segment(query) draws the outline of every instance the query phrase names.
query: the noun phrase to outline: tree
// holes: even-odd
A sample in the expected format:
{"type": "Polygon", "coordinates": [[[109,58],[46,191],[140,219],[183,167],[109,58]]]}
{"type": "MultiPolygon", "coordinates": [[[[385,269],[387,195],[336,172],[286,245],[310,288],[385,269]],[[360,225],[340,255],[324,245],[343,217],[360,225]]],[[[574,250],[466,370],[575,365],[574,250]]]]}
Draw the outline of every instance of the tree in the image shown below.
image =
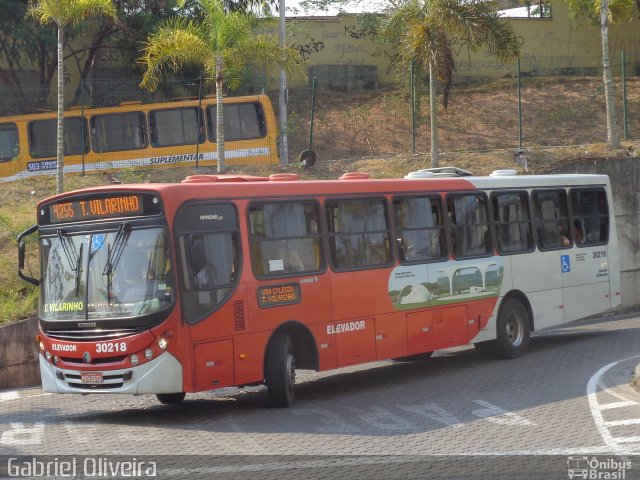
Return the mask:
{"type": "Polygon", "coordinates": [[[55,23],[57,28],[57,55],[58,59],[57,66],[58,75],[57,96],[57,139],[56,143],[57,153],[57,193],[62,193],[64,189],[64,148],[63,137],[64,87],[64,29],[67,25],[78,23],[90,16],[103,15],[115,18],[116,10],[111,0],[34,0],[29,4],[28,14],[34,17],[42,24],[55,23]]]}
{"type": "Polygon", "coordinates": [[[615,88],[613,82],[610,62],[608,34],[610,23],[616,24],[621,23],[631,18],[634,10],[634,0],[567,0],[570,12],[573,17],[585,13],[593,25],[599,23],[601,32],[603,79],[604,84],[607,131],[607,148],[612,149],[620,148],[620,139],[616,122],[615,99],[615,88]]]}
{"type": "Polygon", "coordinates": [[[414,61],[417,66],[429,72],[430,84],[431,118],[431,159],[433,168],[438,166],[437,106],[436,101],[436,79],[444,83],[443,106],[447,107],[452,85],[453,74],[455,70],[454,46],[475,50],[483,46],[487,48],[490,54],[503,61],[516,57],[520,53],[515,34],[510,24],[498,15],[496,2],[489,0],[407,0],[391,8],[384,29],[385,38],[398,45],[398,49],[405,62],[414,61]]]}
{"type": "Polygon", "coordinates": [[[141,84],[142,87],[155,90],[165,69],[178,70],[187,64],[200,66],[208,79],[215,79],[217,110],[216,120],[217,172],[222,173],[226,172],[224,146],[223,86],[234,88],[238,85],[240,72],[248,61],[260,62],[272,66],[277,65],[290,70],[299,58],[297,51],[288,47],[281,47],[276,39],[263,35],[253,35],[252,28],[258,19],[249,12],[227,10],[222,0],[197,0],[201,15],[198,20],[175,18],[163,22],[149,38],[144,48],[144,54],[141,60],[146,67],[141,84]]]}

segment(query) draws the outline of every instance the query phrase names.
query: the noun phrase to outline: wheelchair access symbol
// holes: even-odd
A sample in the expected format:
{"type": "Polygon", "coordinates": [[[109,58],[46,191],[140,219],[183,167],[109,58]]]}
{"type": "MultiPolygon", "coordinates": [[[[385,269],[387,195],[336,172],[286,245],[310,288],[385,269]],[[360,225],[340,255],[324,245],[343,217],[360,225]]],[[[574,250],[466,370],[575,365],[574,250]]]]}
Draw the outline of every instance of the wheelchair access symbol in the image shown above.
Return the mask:
{"type": "Polygon", "coordinates": [[[570,255],[561,255],[561,268],[563,273],[567,273],[571,271],[570,262],[570,255]]]}

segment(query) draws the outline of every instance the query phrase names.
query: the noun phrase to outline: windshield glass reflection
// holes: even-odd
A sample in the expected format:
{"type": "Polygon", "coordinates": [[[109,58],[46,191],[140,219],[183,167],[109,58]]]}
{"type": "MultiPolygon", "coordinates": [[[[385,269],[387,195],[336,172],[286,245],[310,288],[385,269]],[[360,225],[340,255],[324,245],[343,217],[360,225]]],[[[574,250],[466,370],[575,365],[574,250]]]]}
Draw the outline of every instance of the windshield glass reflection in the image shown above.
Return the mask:
{"type": "Polygon", "coordinates": [[[59,235],[42,239],[42,254],[43,276],[40,306],[40,317],[45,320],[93,319],[136,316],[156,312],[172,305],[174,295],[168,237],[164,229],[132,230],[124,223],[119,230],[79,235],[59,235]]]}

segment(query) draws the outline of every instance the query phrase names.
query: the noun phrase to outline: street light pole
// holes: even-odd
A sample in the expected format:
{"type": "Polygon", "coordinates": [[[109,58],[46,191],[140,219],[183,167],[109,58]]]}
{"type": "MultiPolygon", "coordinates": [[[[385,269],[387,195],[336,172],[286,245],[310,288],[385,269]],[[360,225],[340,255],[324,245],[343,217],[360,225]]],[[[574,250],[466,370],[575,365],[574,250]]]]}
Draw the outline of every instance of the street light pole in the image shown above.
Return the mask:
{"type": "MultiPolygon", "coordinates": [[[[281,66],[280,75],[279,106],[280,134],[280,166],[285,168],[288,164],[288,148],[287,125],[287,98],[288,96],[286,70],[281,66]]],[[[283,48],[286,46],[286,30],[285,7],[285,0],[279,0],[279,33],[280,43],[283,48]]]]}

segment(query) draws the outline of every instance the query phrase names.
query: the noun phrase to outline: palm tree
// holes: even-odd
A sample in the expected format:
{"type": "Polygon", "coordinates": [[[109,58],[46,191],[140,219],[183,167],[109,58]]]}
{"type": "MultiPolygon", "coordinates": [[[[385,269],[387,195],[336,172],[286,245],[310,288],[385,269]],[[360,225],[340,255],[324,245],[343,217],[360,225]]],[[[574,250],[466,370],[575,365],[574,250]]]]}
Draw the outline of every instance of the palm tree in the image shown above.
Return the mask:
{"type": "Polygon", "coordinates": [[[196,0],[201,12],[198,21],[179,17],[171,19],[161,24],[149,38],[145,46],[142,61],[147,68],[140,85],[153,91],[157,88],[161,75],[165,69],[177,70],[188,64],[200,66],[209,79],[215,78],[217,108],[216,125],[217,159],[217,173],[225,173],[223,94],[223,88],[227,85],[233,88],[238,85],[240,72],[246,63],[251,60],[269,65],[278,65],[288,69],[294,65],[299,55],[294,49],[280,46],[276,39],[263,35],[254,35],[252,30],[257,19],[250,13],[239,11],[227,11],[223,0],[196,0]]]}
{"type": "Polygon", "coordinates": [[[602,59],[607,128],[607,148],[615,149],[620,147],[620,140],[616,122],[615,99],[615,90],[613,82],[610,62],[608,37],[609,33],[609,24],[618,24],[630,19],[634,10],[634,0],[566,0],[568,4],[571,15],[575,17],[580,14],[586,14],[592,24],[599,24],[601,33],[602,59]]]}
{"type": "Polygon", "coordinates": [[[421,68],[429,72],[430,84],[431,134],[431,160],[433,168],[438,166],[438,144],[436,92],[436,79],[444,83],[443,105],[447,107],[451,89],[455,63],[453,46],[464,47],[474,50],[485,46],[491,54],[502,61],[517,57],[519,48],[512,26],[497,14],[497,4],[491,0],[406,0],[391,8],[385,27],[385,36],[398,45],[400,53],[407,62],[412,60],[421,68]]]}
{"type": "Polygon", "coordinates": [[[58,84],[57,91],[57,137],[56,141],[57,157],[57,193],[62,193],[64,189],[64,127],[63,123],[64,101],[64,29],[67,25],[77,23],[91,16],[104,15],[116,19],[116,8],[111,0],[31,0],[27,14],[33,16],[42,24],[54,22],[57,27],[58,84]]]}

